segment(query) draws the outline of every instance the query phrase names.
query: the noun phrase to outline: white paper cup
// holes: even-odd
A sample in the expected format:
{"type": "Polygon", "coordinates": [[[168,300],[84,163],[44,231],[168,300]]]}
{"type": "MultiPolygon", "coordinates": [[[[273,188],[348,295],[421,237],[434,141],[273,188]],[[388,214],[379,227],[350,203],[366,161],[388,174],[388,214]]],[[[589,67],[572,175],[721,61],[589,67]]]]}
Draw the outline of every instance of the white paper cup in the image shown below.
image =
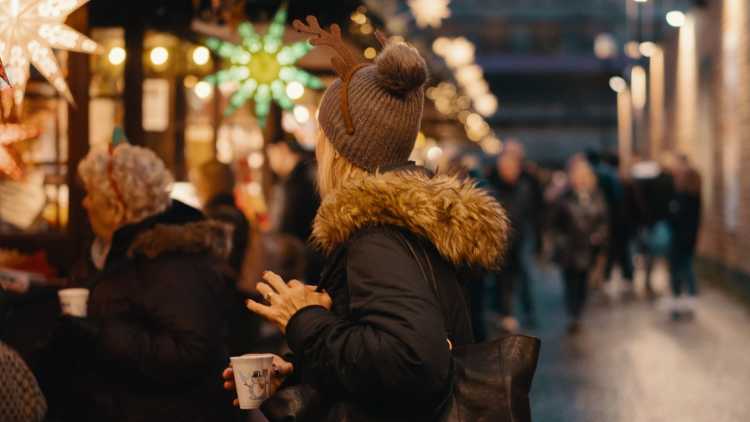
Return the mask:
{"type": "Polygon", "coordinates": [[[69,289],[63,289],[58,291],[62,313],[61,314],[79,317],[83,317],[87,316],[87,304],[90,290],[82,288],[71,288],[69,289]]]}
{"type": "Polygon", "coordinates": [[[247,354],[242,356],[232,357],[230,358],[233,371],[237,395],[241,409],[257,409],[270,395],[273,354],[247,354]]]}

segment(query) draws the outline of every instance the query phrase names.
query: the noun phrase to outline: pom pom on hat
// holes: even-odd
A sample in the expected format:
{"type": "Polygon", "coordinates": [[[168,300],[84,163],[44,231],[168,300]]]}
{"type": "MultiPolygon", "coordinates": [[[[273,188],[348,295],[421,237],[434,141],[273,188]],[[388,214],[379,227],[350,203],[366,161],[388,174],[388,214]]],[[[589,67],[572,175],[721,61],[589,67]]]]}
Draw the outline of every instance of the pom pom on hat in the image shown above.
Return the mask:
{"type": "Polygon", "coordinates": [[[405,96],[413,91],[417,89],[421,89],[427,79],[427,67],[424,60],[416,49],[404,43],[389,44],[384,48],[375,61],[377,67],[378,81],[383,88],[394,95],[405,96]]]}

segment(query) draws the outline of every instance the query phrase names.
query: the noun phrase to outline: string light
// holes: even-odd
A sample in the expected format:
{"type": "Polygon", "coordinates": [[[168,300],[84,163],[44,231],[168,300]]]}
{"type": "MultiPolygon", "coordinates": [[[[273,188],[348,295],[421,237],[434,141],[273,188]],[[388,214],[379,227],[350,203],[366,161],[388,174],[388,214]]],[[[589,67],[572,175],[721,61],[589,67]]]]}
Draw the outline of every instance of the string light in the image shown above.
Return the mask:
{"type": "Polygon", "coordinates": [[[286,90],[286,94],[290,99],[295,100],[301,98],[304,94],[304,86],[300,83],[296,81],[292,81],[287,85],[286,90]]]}
{"type": "Polygon", "coordinates": [[[308,122],[310,118],[310,113],[308,109],[303,105],[296,105],[293,110],[293,115],[294,113],[295,118],[300,124],[304,124],[308,122]]]}
{"type": "Polygon", "coordinates": [[[657,47],[655,43],[648,41],[646,42],[642,42],[639,47],[640,52],[643,56],[647,57],[651,57],[655,52],[657,47]]]}
{"type": "Polygon", "coordinates": [[[676,11],[671,11],[666,14],[666,18],[667,22],[670,26],[678,28],[683,26],[685,24],[686,18],[685,14],[683,12],[674,10],[676,11]]]}
{"type": "Polygon", "coordinates": [[[207,82],[203,81],[200,81],[195,84],[194,89],[197,97],[204,100],[212,96],[213,92],[213,86],[207,82]]]}
{"type": "Polygon", "coordinates": [[[167,49],[163,47],[159,46],[152,49],[150,53],[149,57],[152,63],[157,66],[161,66],[168,62],[169,57],[169,53],[167,49]]]}
{"type": "Polygon", "coordinates": [[[615,92],[619,93],[623,91],[627,88],[627,84],[625,80],[621,77],[617,76],[613,76],[615,77],[610,78],[609,83],[610,88],[615,92]]]}
{"type": "Polygon", "coordinates": [[[197,46],[193,51],[192,58],[194,63],[200,66],[206,65],[210,59],[210,51],[206,47],[202,46],[197,46]]]}
{"type": "Polygon", "coordinates": [[[89,53],[101,53],[101,47],[89,38],[71,28],[64,23],[69,14],[85,4],[89,0],[70,0],[60,1],[38,0],[1,0],[0,5],[0,56],[3,60],[8,75],[14,86],[14,100],[18,106],[22,103],[32,64],[71,104],[73,99],[55,55],[51,49],[57,49],[89,53]]]}
{"type": "Polygon", "coordinates": [[[377,52],[374,48],[370,47],[369,47],[364,50],[364,57],[370,60],[374,59],[376,57],[377,53],[377,52]]]}
{"type": "Polygon", "coordinates": [[[108,60],[112,65],[117,66],[123,64],[126,59],[126,51],[121,47],[114,47],[109,50],[108,56],[108,60]]]}

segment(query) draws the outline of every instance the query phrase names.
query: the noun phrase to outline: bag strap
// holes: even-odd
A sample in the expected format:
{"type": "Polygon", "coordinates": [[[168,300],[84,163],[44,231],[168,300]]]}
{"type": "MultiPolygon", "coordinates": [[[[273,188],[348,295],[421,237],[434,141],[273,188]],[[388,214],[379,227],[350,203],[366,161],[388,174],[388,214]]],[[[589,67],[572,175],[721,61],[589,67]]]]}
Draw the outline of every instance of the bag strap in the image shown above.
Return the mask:
{"type": "MultiPolygon", "coordinates": [[[[409,251],[412,257],[416,262],[419,268],[423,278],[431,286],[442,315],[443,312],[441,297],[431,260],[423,245],[419,244],[423,258],[428,267],[427,272],[425,269],[420,258],[414,248],[411,241],[401,233],[396,231],[396,234],[409,251]]],[[[444,314],[443,316],[443,327],[449,347],[452,351],[453,346],[445,322],[444,314]]]]}

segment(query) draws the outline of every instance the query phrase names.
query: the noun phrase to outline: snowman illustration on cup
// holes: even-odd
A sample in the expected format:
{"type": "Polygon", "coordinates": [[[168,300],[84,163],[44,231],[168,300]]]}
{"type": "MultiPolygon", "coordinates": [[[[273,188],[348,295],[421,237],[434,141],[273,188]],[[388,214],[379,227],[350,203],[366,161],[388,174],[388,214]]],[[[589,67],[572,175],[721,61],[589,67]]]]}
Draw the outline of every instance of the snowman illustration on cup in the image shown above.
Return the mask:
{"type": "Polygon", "coordinates": [[[250,400],[263,400],[268,397],[269,375],[269,369],[256,369],[244,374],[240,371],[239,373],[243,383],[248,388],[250,400]]]}

